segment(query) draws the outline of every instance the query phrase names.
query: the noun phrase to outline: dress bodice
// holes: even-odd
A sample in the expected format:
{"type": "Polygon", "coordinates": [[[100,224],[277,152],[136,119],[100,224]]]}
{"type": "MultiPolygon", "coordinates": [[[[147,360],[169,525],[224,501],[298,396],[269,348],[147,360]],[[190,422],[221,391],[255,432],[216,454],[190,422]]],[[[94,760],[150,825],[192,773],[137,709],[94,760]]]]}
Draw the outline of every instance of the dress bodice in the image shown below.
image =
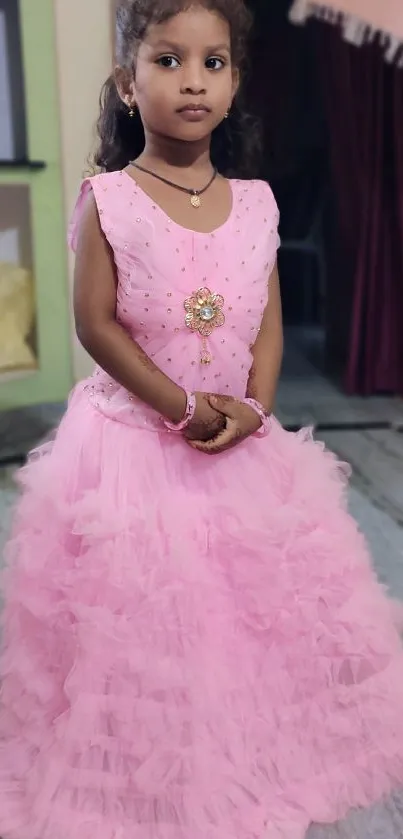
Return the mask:
{"type": "MultiPolygon", "coordinates": [[[[84,181],[70,228],[70,244],[75,248],[83,201],[89,190],[93,190],[103,232],[113,251],[118,278],[117,297],[117,320],[164,372],[187,389],[226,393],[240,397],[244,395],[251,363],[251,348],[257,336],[269,291],[269,278],[275,262],[278,243],[278,210],[269,186],[261,181],[231,180],[233,199],[231,214],[223,225],[209,234],[195,232],[178,225],[146,194],[125,171],[97,175],[84,181]]],[[[96,405],[105,413],[130,424],[161,428],[160,419],[97,367],[93,376],[83,384],[96,405]]]]}

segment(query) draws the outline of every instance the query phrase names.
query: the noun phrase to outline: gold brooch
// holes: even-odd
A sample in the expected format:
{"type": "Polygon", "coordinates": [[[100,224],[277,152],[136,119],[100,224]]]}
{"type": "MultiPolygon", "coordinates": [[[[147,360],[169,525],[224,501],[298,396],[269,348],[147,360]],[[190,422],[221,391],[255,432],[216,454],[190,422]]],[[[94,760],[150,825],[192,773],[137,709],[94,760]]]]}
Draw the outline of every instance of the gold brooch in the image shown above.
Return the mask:
{"type": "Polygon", "coordinates": [[[215,329],[224,325],[225,321],[225,317],[222,310],[225,301],[222,295],[212,293],[208,288],[200,288],[190,297],[184,301],[184,306],[186,313],[185,321],[187,327],[201,335],[202,339],[202,344],[201,363],[208,364],[212,359],[207,347],[207,339],[215,329]]]}

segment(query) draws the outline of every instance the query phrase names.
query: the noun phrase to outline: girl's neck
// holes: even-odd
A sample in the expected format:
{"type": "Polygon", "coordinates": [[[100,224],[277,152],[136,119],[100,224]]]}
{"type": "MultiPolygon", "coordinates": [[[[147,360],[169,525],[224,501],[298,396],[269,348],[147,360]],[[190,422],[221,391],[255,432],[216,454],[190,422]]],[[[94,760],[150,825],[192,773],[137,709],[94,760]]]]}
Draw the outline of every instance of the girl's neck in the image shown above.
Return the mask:
{"type": "Polygon", "coordinates": [[[202,173],[211,170],[210,145],[210,137],[198,143],[183,142],[167,138],[160,138],[147,136],[144,150],[138,159],[138,162],[155,169],[172,169],[191,170],[195,173],[202,173]]]}

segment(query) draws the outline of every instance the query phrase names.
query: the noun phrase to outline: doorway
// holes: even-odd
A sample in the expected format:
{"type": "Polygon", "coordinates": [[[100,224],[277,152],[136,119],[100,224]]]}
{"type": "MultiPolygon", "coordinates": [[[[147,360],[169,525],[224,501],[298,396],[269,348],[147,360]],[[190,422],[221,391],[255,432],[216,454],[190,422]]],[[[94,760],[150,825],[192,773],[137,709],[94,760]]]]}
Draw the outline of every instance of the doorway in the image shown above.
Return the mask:
{"type": "Polygon", "coordinates": [[[326,239],[333,225],[329,176],[329,149],[326,121],[321,94],[314,26],[301,28],[291,25],[288,20],[289,0],[250,0],[249,4],[255,19],[250,72],[247,85],[248,99],[262,120],[264,144],[261,177],[270,183],[279,206],[281,247],[279,254],[279,265],[286,337],[286,347],[284,376],[312,383],[318,376],[322,379],[332,366],[326,354],[328,269],[326,239]]]}
{"type": "MultiPolygon", "coordinates": [[[[330,67],[339,87],[335,94],[340,109],[334,112],[342,114],[343,87],[338,78],[338,57],[351,58],[357,77],[366,72],[370,48],[375,65],[379,59],[381,74],[385,67],[381,51],[374,45],[366,50],[344,45],[336,29],[316,22],[301,28],[291,25],[287,17],[292,0],[248,0],[255,19],[247,93],[248,102],[263,122],[264,152],[260,176],[271,184],[280,210],[280,235],[282,240],[279,261],[286,339],[285,363],[279,391],[279,417],[288,426],[297,427],[302,424],[313,424],[316,428],[343,427],[389,427],[401,418],[401,403],[388,396],[348,397],[343,387],[349,349],[355,261],[347,259],[340,229],[339,196],[332,187],[331,172],[334,167],[334,123],[329,133],[329,90],[323,72],[330,67]],[[326,51],[328,42],[334,48],[329,56],[326,51]]],[[[358,217],[361,198],[356,180],[348,185],[344,197],[347,204],[358,203],[358,217]]],[[[349,153],[349,124],[343,133],[347,148],[337,149],[338,156],[349,153]]],[[[379,131],[389,131],[386,121],[379,131]]],[[[356,108],[355,99],[351,97],[352,108],[356,108]]]]}

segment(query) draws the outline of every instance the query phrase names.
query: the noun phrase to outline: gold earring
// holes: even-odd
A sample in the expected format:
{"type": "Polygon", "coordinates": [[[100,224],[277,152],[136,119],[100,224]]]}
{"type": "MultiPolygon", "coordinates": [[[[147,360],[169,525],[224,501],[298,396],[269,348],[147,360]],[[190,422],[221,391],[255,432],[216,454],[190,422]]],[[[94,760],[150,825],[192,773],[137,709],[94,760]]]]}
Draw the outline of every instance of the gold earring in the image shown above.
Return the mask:
{"type": "Polygon", "coordinates": [[[133,118],[135,115],[136,109],[136,105],[137,104],[133,103],[129,106],[129,110],[128,114],[130,118],[133,118]]]}

